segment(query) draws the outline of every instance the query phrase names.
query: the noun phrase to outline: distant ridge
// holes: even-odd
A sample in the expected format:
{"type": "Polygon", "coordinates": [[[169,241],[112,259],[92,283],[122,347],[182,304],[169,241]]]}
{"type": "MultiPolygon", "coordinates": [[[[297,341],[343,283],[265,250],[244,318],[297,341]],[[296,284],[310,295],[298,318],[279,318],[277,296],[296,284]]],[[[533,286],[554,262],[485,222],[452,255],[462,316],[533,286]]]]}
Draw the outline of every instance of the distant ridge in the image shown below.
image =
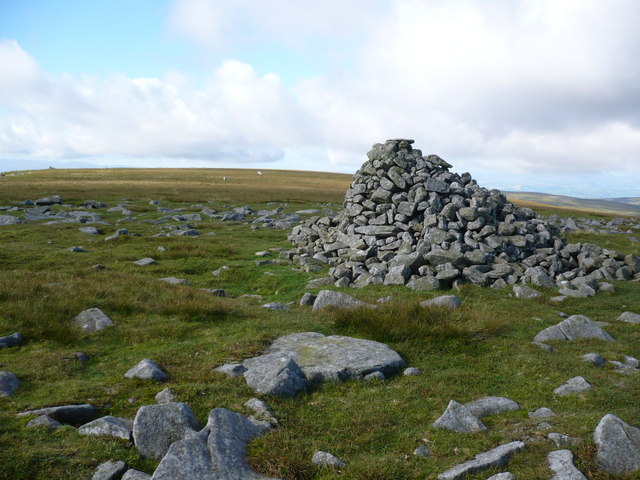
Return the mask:
{"type": "Polygon", "coordinates": [[[584,199],[561,195],[557,195],[534,192],[503,192],[511,202],[527,202],[555,207],[579,210],[611,215],[630,216],[640,216],[640,197],[627,197],[616,199],[584,199]]]}

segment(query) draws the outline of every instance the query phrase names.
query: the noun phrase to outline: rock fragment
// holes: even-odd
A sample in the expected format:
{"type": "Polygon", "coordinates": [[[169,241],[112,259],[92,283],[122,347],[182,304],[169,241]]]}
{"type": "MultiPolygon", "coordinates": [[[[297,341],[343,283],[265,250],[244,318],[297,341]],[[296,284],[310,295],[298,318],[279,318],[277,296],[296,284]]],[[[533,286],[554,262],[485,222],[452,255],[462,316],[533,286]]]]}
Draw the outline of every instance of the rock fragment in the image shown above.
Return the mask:
{"type": "Polygon", "coordinates": [[[547,458],[549,469],[555,473],[551,480],[587,480],[587,478],[577,469],[573,463],[573,453],[569,450],[556,450],[558,451],[553,451],[548,454],[547,458]]]}
{"type": "Polygon", "coordinates": [[[482,431],[487,429],[485,425],[475,416],[471,412],[467,407],[453,400],[451,400],[442,416],[437,419],[433,425],[435,428],[439,428],[461,433],[473,433],[478,431],[482,431]]]}
{"type": "Polygon", "coordinates": [[[582,315],[573,315],[558,324],[550,327],[540,332],[534,337],[534,341],[541,342],[552,340],[566,340],[587,339],[591,338],[609,341],[615,341],[612,337],[601,328],[598,324],[587,317],[582,315]]]}
{"type": "Polygon", "coordinates": [[[525,448],[525,444],[519,440],[501,445],[489,451],[478,454],[471,460],[458,465],[437,476],[438,480],[458,480],[463,478],[467,475],[496,466],[505,466],[513,455],[525,448]]]}
{"type": "Polygon", "coordinates": [[[157,381],[165,381],[168,377],[157,364],[150,359],[147,358],[142,360],[135,366],[128,370],[124,375],[127,378],[134,378],[157,381]]]}
{"type": "Polygon", "coordinates": [[[619,474],[637,471],[640,467],[640,429],[632,426],[612,414],[606,414],[599,422],[592,436],[597,447],[596,460],[599,468],[604,472],[611,474],[619,474]]]}
{"type": "Polygon", "coordinates": [[[113,321],[98,308],[90,308],[73,317],[72,321],[84,331],[87,332],[92,332],[99,331],[113,325],[113,321]]]}
{"type": "Polygon", "coordinates": [[[588,382],[581,376],[577,376],[568,380],[563,384],[555,389],[554,393],[561,396],[572,394],[582,393],[592,388],[592,385],[588,382]]]}
{"type": "Polygon", "coordinates": [[[339,458],[328,452],[322,451],[318,451],[313,454],[312,461],[313,464],[321,466],[326,466],[336,468],[341,468],[346,467],[346,464],[341,460],[339,458]]]}

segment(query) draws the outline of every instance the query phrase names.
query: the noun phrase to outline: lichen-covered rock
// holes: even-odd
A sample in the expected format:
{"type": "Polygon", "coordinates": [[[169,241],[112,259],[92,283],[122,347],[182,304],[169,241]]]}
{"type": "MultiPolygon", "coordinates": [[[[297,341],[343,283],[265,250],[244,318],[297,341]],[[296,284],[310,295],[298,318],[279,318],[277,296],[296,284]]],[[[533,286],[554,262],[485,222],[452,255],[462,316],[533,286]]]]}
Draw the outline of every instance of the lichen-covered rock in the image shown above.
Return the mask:
{"type": "Polygon", "coordinates": [[[346,467],[346,464],[341,460],[339,458],[328,452],[322,451],[318,451],[313,454],[312,461],[313,464],[321,466],[326,466],[336,468],[341,468],[346,467]]]}
{"type": "Polygon", "coordinates": [[[575,394],[584,392],[592,388],[592,385],[581,376],[577,376],[568,380],[563,384],[555,389],[553,392],[560,396],[563,396],[571,394],[575,394]]]}
{"type": "Polygon", "coordinates": [[[246,369],[244,376],[249,386],[254,389],[257,393],[269,395],[294,396],[299,392],[308,388],[310,383],[306,376],[294,359],[290,355],[274,352],[249,359],[244,362],[246,369]]]}
{"type": "Polygon", "coordinates": [[[444,429],[460,433],[471,433],[479,431],[486,430],[486,426],[465,406],[453,400],[451,400],[442,416],[441,416],[434,422],[433,426],[436,428],[444,429]]]}
{"type": "Polygon", "coordinates": [[[133,421],[124,418],[111,416],[106,416],[83,425],[78,428],[78,433],[84,435],[109,436],[126,440],[130,440],[132,436],[133,425],[133,421]]]}
{"type": "Polygon", "coordinates": [[[424,307],[436,307],[452,309],[456,309],[460,307],[462,303],[458,297],[454,295],[444,295],[428,300],[423,301],[419,304],[424,307]]]}
{"type": "Polygon", "coordinates": [[[470,474],[496,466],[502,466],[506,465],[513,454],[517,453],[525,448],[525,444],[519,440],[501,445],[489,451],[478,454],[471,460],[458,465],[437,476],[438,480],[459,480],[470,474]]]}
{"type": "Polygon", "coordinates": [[[113,325],[113,321],[98,308],[90,308],[73,317],[72,321],[84,331],[87,332],[93,332],[98,331],[113,325]]]}
{"type": "Polygon", "coordinates": [[[549,453],[547,457],[549,469],[556,473],[550,480],[587,480],[587,478],[577,469],[573,463],[573,453],[569,450],[557,450],[549,453]]]}
{"type": "Polygon", "coordinates": [[[632,312],[626,311],[628,312],[623,312],[617,319],[617,321],[620,321],[628,323],[636,324],[640,324],[640,314],[639,314],[632,312]]]}
{"type": "Polygon", "coordinates": [[[635,427],[631,426],[619,418],[611,414],[607,414],[599,422],[592,436],[597,447],[596,458],[598,466],[602,471],[611,474],[619,474],[637,471],[640,467],[640,429],[635,427]]]}
{"type": "Polygon", "coordinates": [[[122,476],[127,469],[127,464],[123,461],[108,461],[99,465],[92,476],[92,480],[120,480],[122,476]]]}
{"type": "Polygon", "coordinates": [[[325,308],[330,307],[343,309],[344,308],[353,308],[370,306],[370,305],[346,294],[330,290],[321,290],[317,295],[315,301],[314,301],[312,310],[315,311],[325,308]]]}
{"type": "Polygon", "coordinates": [[[168,377],[157,364],[150,359],[147,358],[142,360],[135,366],[128,370],[124,375],[127,378],[134,378],[157,381],[165,381],[168,377]]]}
{"type": "Polygon", "coordinates": [[[588,339],[593,338],[608,341],[614,341],[613,337],[603,330],[597,323],[582,315],[573,315],[558,324],[547,328],[539,333],[534,337],[534,341],[543,342],[553,340],[565,340],[588,339]]]}
{"type": "Polygon", "coordinates": [[[504,397],[488,396],[466,404],[465,405],[471,413],[473,415],[478,418],[484,418],[482,417],[498,414],[507,411],[519,410],[520,406],[518,403],[510,399],[504,397]]]}

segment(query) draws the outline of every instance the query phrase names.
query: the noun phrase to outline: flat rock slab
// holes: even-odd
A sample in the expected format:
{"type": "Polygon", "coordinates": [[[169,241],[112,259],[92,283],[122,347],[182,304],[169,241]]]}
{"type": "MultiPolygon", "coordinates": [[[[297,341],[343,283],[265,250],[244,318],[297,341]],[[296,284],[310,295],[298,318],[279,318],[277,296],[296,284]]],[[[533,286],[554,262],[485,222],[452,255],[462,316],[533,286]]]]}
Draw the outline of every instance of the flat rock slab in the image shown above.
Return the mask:
{"type": "Polygon", "coordinates": [[[444,308],[455,309],[460,307],[462,303],[458,297],[454,295],[443,295],[432,299],[421,302],[419,306],[426,307],[439,307],[444,308]]]}
{"type": "Polygon", "coordinates": [[[90,308],[73,317],[72,321],[84,331],[87,332],[93,332],[98,331],[113,325],[113,321],[98,308],[90,308]]]}
{"type": "Polygon", "coordinates": [[[156,260],[150,257],[147,257],[131,262],[135,264],[135,265],[142,266],[154,265],[158,263],[156,260]]]}
{"type": "Polygon", "coordinates": [[[110,416],[106,416],[88,423],[78,428],[78,433],[83,435],[106,436],[123,439],[128,441],[132,439],[133,421],[125,418],[110,416]]]}
{"type": "Polygon", "coordinates": [[[79,405],[70,405],[51,407],[34,410],[18,413],[18,416],[25,416],[30,415],[34,416],[47,415],[57,421],[62,423],[79,424],[83,424],[89,421],[94,416],[95,411],[92,405],[88,404],[81,404],[79,405]]]}
{"type": "Polygon", "coordinates": [[[312,310],[316,311],[321,309],[330,307],[342,309],[346,309],[362,307],[374,307],[349,295],[343,293],[330,290],[323,290],[319,291],[313,304],[312,310]]]}
{"type": "Polygon", "coordinates": [[[184,403],[171,402],[163,404],[147,405],[140,408],[137,413],[133,423],[133,436],[136,447],[142,456],[158,460],[162,459],[173,443],[195,434],[199,430],[199,426],[191,409],[184,403]]]}
{"type": "Polygon", "coordinates": [[[433,425],[436,428],[444,429],[460,433],[471,433],[486,430],[486,426],[475,416],[471,412],[467,407],[453,400],[451,400],[442,416],[437,419],[433,425]]]}
{"type": "Polygon", "coordinates": [[[485,397],[469,403],[465,404],[471,414],[478,418],[484,418],[482,417],[498,414],[507,411],[519,410],[520,406],[518,403],[510,399],[502,397],[489,396],[491,397],[485,397]]]}
{"type": "Polygon", "coordinates": [[[0,215],[0,226],[13,225],[23,223],[25,222],[21,218],[10,215],[0,215]]]}
{"type": "Polygon", "coordinates": [[[627,311],[627,312],[622,313],[617,319],[617,321],[620,321],[628,323],[636,324],[640,324],[640,314],[635,313],[627,311]]]}
{"type": "Polygon", "coordinates": [[[216,408],[210,412],[207,426],[197,434],[173,443],[153,474],[152,480],[198,479],[216,480],[220,479],[239,480],[265,480],[269,478],[253,472],[246,459],[246,446],[253,439],[266,432],[266,430],[254,424],[241,414],[222,408],[216,408]]]}
{"type": "Polygon", "coordinates": [[[513,454],[526,448],[524,442],[519,441],[515,441],[501,445],[489,451],[478,454],[471,460],[458,465],[444,472],[436,477],[440,480],[458,480],[463,478],[467,475],[496,466],[505,466],[513,454]]]}
{"type": "Polygon", "coordinates": [[[550,480],[588,480],[575,466],[573,463],[573,453],[569,450],[560,450],[556,451],[553,451],[548,454],[547,458],[549,469],[556,473],[550,480]]]}
{"type": "Polygon", "coordinates": [[[581,393],[586,391],[592,388],[592,385],[581,376],[577,376],[572,378],[568,380],[563,384],[555,389],[554,393],[560,396],[565,396],[565,395],[581,393]]]}
{"type": "Polygon", "coordinates": [[[20,385],[20,381],[16,375],[10,372],[4,371],[0,371],[0,396],[9,397],[13,395],[20,385]]]}
{"type": "Polygon", "coordinates": [[[124,376],[127,378],[132,378],[147,379],[155,381],[163,381],[167,379],[167,376],[157,364],[150,359],[147,358],[140,361],[138,364],[127,371],[124,376]]]}
{"type": "Polygon", "coordinates": [[[21,333],[16,332],[10,335],[0,337],[0,348],[5,348],[19,346],[24,343],[24,339],[21,333]]]}
{"type": "Polygon", "coordinates": [[[553,340],[598,339],[608,341],[614,341],[614,338],[602,329],[597,323],[582,315],[573,315],[556,325],[550,327],[540,332],[534,337],[534,341],[542,342],[553,340]]]}
{"type": "Polygon", "coordinates": [[[611,414],[607,414],[601,419],[594,432],[593,437],[595,443],[597,447],[596,458],[598,466],[602,471],[612,474],[617,474],[637,471],[640,467],[640,429],[635,427],[631,426],[619,418],[611,414]]]}
{"type": "MultiPolygon", "coordinates": [[[[374,371],[380,371],[387,377],[397,372],[406,366],[400,355],[388,346],[374,341],[343,336],[325,336],[319,333],[311,332],[304,332],[284,336],[276,339],[266,353],[271,354],[276,353],[293,359],[300,367],[310,382],[343,381],[350,379],[359,379],[374,371]]],[[[253,359],[242,363],[249,369],[253,359]]]]}

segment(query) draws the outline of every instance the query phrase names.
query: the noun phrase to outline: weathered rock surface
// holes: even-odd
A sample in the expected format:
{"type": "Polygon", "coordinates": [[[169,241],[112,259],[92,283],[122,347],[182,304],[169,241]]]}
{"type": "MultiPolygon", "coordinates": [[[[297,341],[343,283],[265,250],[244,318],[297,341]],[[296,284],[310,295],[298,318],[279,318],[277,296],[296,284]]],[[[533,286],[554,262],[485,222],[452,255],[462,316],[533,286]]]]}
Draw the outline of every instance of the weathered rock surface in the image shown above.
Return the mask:
{"type": "Polygon", "coordinates": [[[128,469],[124,474],[121,479],[122,480],[149,480],[151,479],[151,475],[145,473],[135,469],[128,469]]]}
{"type": "Polygon", "coordinates": [[[514,285],[512,290],[515,297],[521,299],[531,299],[541,297],[542,293],[530,287],[518,285],[514,285]]]}
{"type": "Polygon", "coordinates": [[[21,333],[16,332],[10,335],[0,337],[0,348],[5,348],[19,346],[24,343],[24,339],[21,333]]]}
{"type": "Polygon", "coordinates": [[[346,467],[346,464],[341,460],[339,458],[328,452],[322,451],[318,451],[313,454],[312,461],[313,464],[321,466],[326,466],[336,468],[341,468],[346,467]]]}
{"type": "Polygon", "coordinates": [[[613,337],[604,331],[597,323],[582,315],[573,315],[558,324],[550,327],[540,332],[534,337],[534,341],[541,342],[552,340],[571,340],[593,338],[608,341],[614,341],[613,337]]]}
{"type": "Polygon", "coordinates": [[[150,257],[147,257],[131,262],[139,266],[143,266],[154,265],[158,263],[156,260],[150,257]]]}
{"type": "Polygon", "coordinates": [[[636,324],[640,324],[640,314],[635,313],[626,311],[628,312],[623,312],[617,319],[617,321],[620,321],[628,323],[636,324]]]}
{"type": "Polygon", "coordinates": [[[455,309],[460,307],[462,303],[458,297],[454,295],[442,295],[429,300],[421,301],[420,305],[424,307],[437,307],[444,308],[455,309]]]}
{"type": "Polygon", "coordinates": [[[547,438],[553,442],[556,446],[561,448],[563,447],[576,445],[582,441],[579,437],[574,437],[563,434],[552,432],[547,435],[547,438]]]}
{"type": "Polygon", "coordinates": [[[175,402],[178,400],[172,390],[168,387],[159,392],[154,397],[157,403],[164,403],[175,402]]]}
{"type": "Polygon", "coordinates": [[[10,372],[4,371],[0,371],[0,396],[9,397],[13,395],[20,385],[20,381],[16,375],[10,372]]]}
{"type": "Polygon", "coordinates": [[[93,332],[98,331],[113,325],[113,321],[98,308],[90,308],[73,317],[72,321],[84,331],[87,332],[93,332]]]}
{"type": "Polygon", "coordinates": [[[554,388],[554,393],[560,396],[565,396],[565,395],[581,393],[586,391],[592,388],[592,385],[581,376],[577,376],[568,380],[563,384],[555,389],[554,388]]]}
{"type": "Polygon", "coordinates": [[[142,360],[135,366],[128,370],[124,375],[127,378],[133,378],[146,379],[156,381],[163,381],[167,379],[167,376],[157,364],[150,359],[147,358],[142,360]]]}
{"type": "Polygon", "coordinates": [[[200,429],[191,409],[184,403],[172,403],[148,405],[141,407],[138,411],[133,423],[133,436],[136,447],[142,456],[158,460],[162,459],[169,448],[173,443],[193,435],[200,429]]]}
{"type": "Polygon", "coordinates": [[[83,424],[89,421],[94,416],[95,411],[92,405],[88,404],[81,404],[79,405],[69,405],[50,407],[18,413],[18,416],[25,416],[30,415],[34,416],[47,415],[61,423],[79,424],[83,424]]]}
{"type": "Polygon", "coordinates": [[[246,369],[244,376],[248,385],[258,393],[269,395],[294,396],[299,392],[308,388],[310,383],[303,371],[293,358],[289,355],[275,352],[246,360],[243,364],[246,369]]]}
{"type": "Polygon", "coordinates": [[[100,435],[109,436],[126,440],[132,440],[133,421],[125,418],[110,416],[106,416],[83,425],[78,428],[78,433],[85,435],[100,435]]]}
{"type": "Polygon", "coordinates": [[[512,473],[508,472],[503,472],[491,476],[486,480],[516,480],[516,478],[512,473]]]}
{"type": "Polygon", "coordinates": [[[606,360],[600,355],[596,353],[588,353],[581,356],[581,358],[585,361],[591,363],[596,366],[599,367],[604,367],[606,363],[606,360]]]}
{"type": "Polygon", "coordinates": [[[640,467],[640,429],[635,427],[631,426],[619,418],[611,414],[607,414],[599,422],[592,436],[597,447],[596,458],[598,466],[601,470],[607,473],[614,474],[624,473],[637,471],[640,467]]]}
{"type": "Polygon", "coordinates": [[[487,468],[497,466],[505,466],[513,455],[525,448],[525,444],[519,440],[501,445],[489,451],[478,454],[471,460],[458,465],[444,472],[436,477],[440,480],[459,480],[472,473],[487,469],[487,468]]]}
{"type": "Polygon", "coordinates": [[[242,376],[248,370],[244,365],[240,364],[224,364],[214,369],[214,370],[232,377],[237,377],[242,376]]]}
{"type": "Polygon", "coordinates": [[[93,475],[91,480],[121,480],[122,476],[127,469],[127,464],[123,461],[108,461],[98,466],[93,475]]]}
{"type": "Polygon", "coordinates": [[[197,434],[173,443],[153,474],[152,480],[198,479],[214,480],[221,479],[238,480],[266,480],[267,478],[252,471],[246,460],[246,444],[266,431],[255,425],[242,415],[223,408],[216,408],[210,412],[207,426],[197,434]]]}
{"type": "Polygon", "coordinates": [[[54,419],[48,415],[41,415],[29,421],[26,426],[27,428],[43,427],[52,430],[62,427],[62,424],[54,419]]]}
{"type": "Polygon", "coordinates": [[[529,418],[539,419],[543,419],[552,417],[556,415],[551,409],[545,407],[541,407],[533,412],[529,412],[528,415],[529,418]]]}
{"type": "MultiPolygon", "coordinates": [[[[326,336],[313,332],[303,332],[277,338],[265,354],[269,356],[274,355],[293,359],[311,382],[342,381],[354,378],[361,378],[370,373],[380,370],[386,376],[390,376],[405,367],[405,363],[399,354],[386,345],[374,341],[342,336],[326,336]]],[[[261,361],[259,356],[242,362],[249,370],[245,375],[249,374],[253,364],[261,361]]]]}
{"type": "Polygon", "coordinates": [[[557,451],[553,451],[548,454],[547,458],[549,469],[556,473],[550,480],[587,480],[587,478],[577,469],[573,463],[573,453],[569,450],[559,450],[557,451]]]}
{"type": "Polygon", "coordinates": [[[439,428],[461,433],[472,433],[478,431],[487,430],[486,426],[475,416],[471,412],[467,407],[453,400],[451,400],[442,416],[437,419],[433,425],[435,428],[439,428]]]}
{"type": "Polygon", "coordinates": [[[172,285],[189,285],[190,283],[187,279],[170,276],[171,277],[167,277],[159,278],[161,279],[159,280],[172,285]]]}
{"type": "Polygon", "coordinates": [[[504,397],[488,396],[466,404],[465,405],[472,415],[478,418],[484,418],[482,417],[493,415],[507,411],[519,410],[520,406],[518,403],[510,399],[504,397]]]}
{"type": "Polygon", "coordinates": [[[328,307],[339,308],[352,308],[372,306],[355,298],[343,293],[330,290],[321,290],[317,295],[315,301],[314,301],[312,310],[315,311],[328,307]]]}
{"type": "Polygon", "coordinates": [[[24,222],[25,221],[18,217],[10,215],[0,215],[0,226],[13,225],[24,223],[24,222]]]}

